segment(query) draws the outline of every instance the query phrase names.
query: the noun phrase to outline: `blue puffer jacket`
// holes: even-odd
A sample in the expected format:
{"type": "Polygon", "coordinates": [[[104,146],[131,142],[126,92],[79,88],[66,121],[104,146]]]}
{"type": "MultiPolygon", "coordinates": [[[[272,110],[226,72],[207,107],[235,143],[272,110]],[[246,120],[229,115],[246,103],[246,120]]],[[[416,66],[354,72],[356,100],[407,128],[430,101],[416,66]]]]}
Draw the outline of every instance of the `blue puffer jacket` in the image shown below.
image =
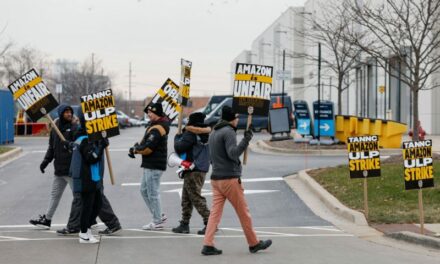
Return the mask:
{"type": "Polygon", "coordinates": [[[70,174],[73,179],[73,191],[77,193],[84,192],[92,192],[102,188],[103,184],[104,164],[104,151],[105,147],[98,141],[90,144],[86,136],[81,136],[75,141],[75,145],[73,149],[72,158],[70,169],[70,174]]]}

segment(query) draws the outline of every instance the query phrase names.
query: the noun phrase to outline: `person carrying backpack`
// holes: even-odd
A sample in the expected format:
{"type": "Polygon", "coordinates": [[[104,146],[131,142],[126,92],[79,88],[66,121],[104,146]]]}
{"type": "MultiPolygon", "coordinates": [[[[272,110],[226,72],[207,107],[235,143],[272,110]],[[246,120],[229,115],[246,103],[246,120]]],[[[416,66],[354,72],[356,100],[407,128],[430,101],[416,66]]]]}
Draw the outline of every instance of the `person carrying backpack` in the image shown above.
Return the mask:
{"type": "Polygon", "coordinates": [[[175,233],[190,233],[189,225],[194,206],[203,219],[204,224],[204,228],[196,233],[204,236],[210,213],[210,210],[208,209],[205,197],[200,194],[210,165],[208,143],[209,134],[212,128],[204,124],[205,114],[197,112],[190,115],[188,123],[184,129],[182,134],[175,135],[174,148],[177,154],[184,157],[184,160],[195,165],[194,169],[183,171],[183,177],[184,181],[182,189],[182,196],[181,200],[182,212],[182,217],[180,221],[180,225],[171,230],[175,233]]]}

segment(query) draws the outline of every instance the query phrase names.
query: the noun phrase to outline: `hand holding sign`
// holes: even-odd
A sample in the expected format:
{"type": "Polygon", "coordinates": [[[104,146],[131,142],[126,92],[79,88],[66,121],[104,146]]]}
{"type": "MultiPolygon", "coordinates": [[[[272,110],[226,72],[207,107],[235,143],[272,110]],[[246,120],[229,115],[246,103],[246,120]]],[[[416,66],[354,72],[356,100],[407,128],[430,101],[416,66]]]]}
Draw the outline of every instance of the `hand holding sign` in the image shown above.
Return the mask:
{"type": "MultiPolygon", "coordinates": [[[[252,135],[253,135],[251,129],[252,121],[252,115],[254,111],[254,107],[250,106],[249,105],[248,110],[247,127],[245,133],[245,138],[247,133],[251,132],[252,135]]],[[[248,152],[247,147],[243,155],[243,164],[246,165],[247,161],[248,152]]],[[[252,137],[252,136],[251,135],[249,141],[252,137]]]]}

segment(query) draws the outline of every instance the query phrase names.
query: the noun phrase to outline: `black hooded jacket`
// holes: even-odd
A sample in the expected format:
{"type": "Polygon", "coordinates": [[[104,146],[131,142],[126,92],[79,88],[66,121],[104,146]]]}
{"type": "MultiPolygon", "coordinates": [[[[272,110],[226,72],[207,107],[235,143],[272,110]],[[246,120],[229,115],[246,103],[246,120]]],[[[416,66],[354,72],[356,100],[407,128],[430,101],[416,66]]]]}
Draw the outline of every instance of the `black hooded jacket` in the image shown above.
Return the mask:
{"type": "MultiPolygon", "coordinates": [[[[49,140],[49,145],[43,162],[48,163],[54,161],[55,176],[69,176],[69,171],[72,155],[63,145],[61,139],[53,128],[50,133],[49,140]]],[[[71,110],[73,115],[73,110],[70,106],[64,105],[60,105],[58,109],[59,118],[55,120],[55,123],[67,141],[74,141],[74,134],[78,128],[79,124],[77,118],[73,116],[71,122],[69,122],[63,118],[63,113],[67,110],[71,110]]]]}
{"type": "Polygon", "coordinates": [[[169,130],[169,118],[163,117],[155,122],[151,122],[147,128],[143,138],[139,145],[135,149],[136,154],[142,154],[142,162],[141,167],[156,170],[160,170],[165,171],[167,164],[167,145],[169,130]]]}

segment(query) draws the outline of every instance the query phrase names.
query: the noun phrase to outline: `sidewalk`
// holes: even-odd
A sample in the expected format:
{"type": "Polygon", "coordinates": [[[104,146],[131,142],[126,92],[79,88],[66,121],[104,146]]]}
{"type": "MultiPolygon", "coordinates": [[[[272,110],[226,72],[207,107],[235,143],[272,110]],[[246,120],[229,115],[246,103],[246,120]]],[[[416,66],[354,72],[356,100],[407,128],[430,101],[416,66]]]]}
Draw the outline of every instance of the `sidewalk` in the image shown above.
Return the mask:
{"type": "MultiPolygon", "coordinates": [[[[268,139],[260,139],[255,143],[253,147],[261,150],[275,153],[296,154],[305,154],[316,155],[331,156],[333,155],[342,156],[347,154],[347,150],[345,144],[331,145],[319,145],[321,146],[306,144],[308,143],[295,143],[294,140],[275,141],[271,141],[268,139]]],[[[428,135],[425,139],[432,139],[433,147],[433,152],[440,152],[440,135],[428,135]]],[[[387,155],[399,155],[402,153],[400,147],[395,149],[381,149],[381,154],[386,156],[387,155]]],[[[411,141],[411,138],[406,135],[402,137],[402,142],[411,141]]],[[[293,130],[291,135],[295,138],[301,137],[293,130]]]]}

